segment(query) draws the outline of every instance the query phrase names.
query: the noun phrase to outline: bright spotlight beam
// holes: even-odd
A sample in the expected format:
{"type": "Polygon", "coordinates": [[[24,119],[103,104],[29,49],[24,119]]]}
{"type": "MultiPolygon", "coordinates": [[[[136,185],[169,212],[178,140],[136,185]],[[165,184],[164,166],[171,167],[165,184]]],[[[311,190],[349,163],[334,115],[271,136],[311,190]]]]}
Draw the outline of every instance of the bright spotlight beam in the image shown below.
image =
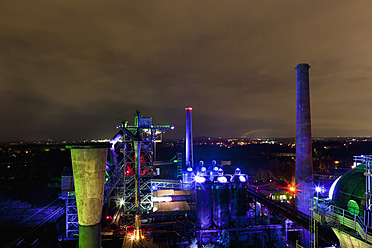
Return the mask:
{"type": "Polygon", "coordinates": [[[195,176],[195,181],[198,183],[203,183],[207,180],[206,179],[205,177],[195,176]]]}
{"type": "Polygon", "coordinates": [[[315,190],[318,194],[319,193],[322,191],[321,187],[317,186],[316,185],[315,190]]]}

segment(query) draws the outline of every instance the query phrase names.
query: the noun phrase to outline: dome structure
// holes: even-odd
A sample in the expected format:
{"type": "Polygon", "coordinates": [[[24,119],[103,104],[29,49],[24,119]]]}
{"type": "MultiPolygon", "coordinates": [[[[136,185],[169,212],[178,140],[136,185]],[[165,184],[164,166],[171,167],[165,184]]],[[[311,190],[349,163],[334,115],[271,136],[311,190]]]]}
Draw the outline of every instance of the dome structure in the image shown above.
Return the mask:
{"type": "Polygon", "coordinates": [[[332,198],[332,203],[333,205],[343,209],[349,209],[351,202],[354,207],[356,202],[359,209],[365,209],[366,189],[366,176],[364,175],[365,171],[365,164],[360,164],[354,169],[347,172],[335,182],[336,184],[334,187],[332,198]]]}

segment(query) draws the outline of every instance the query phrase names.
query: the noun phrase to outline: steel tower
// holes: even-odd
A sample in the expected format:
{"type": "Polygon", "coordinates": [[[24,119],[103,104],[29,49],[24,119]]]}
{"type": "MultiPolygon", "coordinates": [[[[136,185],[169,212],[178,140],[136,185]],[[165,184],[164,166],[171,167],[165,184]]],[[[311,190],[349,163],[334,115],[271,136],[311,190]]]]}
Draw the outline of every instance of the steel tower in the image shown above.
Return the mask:
{"type": "Polygon", "coordinates": [[[136,202],[139,202],[139,211],[152,211],[153,204],[151,200],[151,179],[155,171],[153,164],[154,146],[154,142],[161,140],[162,135],[166,130],[175,128],[173,126],[167,125],[152,126],[152,118],[144,118],[138,110],[135,116],[134,125],[128,125],[128,121],[123,121],[121,125],[117,126],[119,131],[110,142],[112,145],[110,152],[109,160],[107,164],[108,168],[105,189],[105,203],[113,199],[121,206],[123,213],[133,212],[137,212],[136,206],[136,202]],[[136,177],[138,177],[138,185],[136,182],[136,177]],[[139,156],[136,156],[136,149],[139,156]]]}
{"type": "MultiPolygon", "coordinates": [[[[153,206],[151,190],[151,179],[155,170],[153,163],[154,143],[161,140],[163,134],[166,130],[175,128],[173,126],[167,125],[152,126],[152,118],[143,118],[138,110],[135,116],[134,125],[128,125],[128,121],[123,121],[121,125],[117,126],[119,130],[117,134],[111,139],[109,153],[107,157],[106,165],[103,203],[106,204],[113,202],[118,205],[122,213],[135,213],[135,217],[138,226],[140,213],[144,211],[152,211],[153,206]]],[[[68,192],[64,192],[61,198],[66,201],[66,240],[76,239],[76,236],[79,232],[78,213],[73,183],[74,179],[72,173],[64,176],[63,183],[68,192]]],[[[68,149],[72,146],[66,146],[68,149]]]]}

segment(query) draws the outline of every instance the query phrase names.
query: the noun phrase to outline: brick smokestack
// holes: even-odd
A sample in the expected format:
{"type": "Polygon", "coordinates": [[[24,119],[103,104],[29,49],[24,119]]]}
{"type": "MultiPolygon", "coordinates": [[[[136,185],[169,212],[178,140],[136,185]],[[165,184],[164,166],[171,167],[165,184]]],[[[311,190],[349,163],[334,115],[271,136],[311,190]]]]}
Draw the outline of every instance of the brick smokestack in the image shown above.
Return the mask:
{"type": "Polygon", "coordinates": [[[298,64],[296,68],[297,72],[297,100],[296,123],[296,159],[295,182],[299,191],[297,192],[296,205],[297,209],[302,212],[310,215],[309,204],[314,195],[313,174],[312,147],[311,125],[310,108],[309,79],[309,64],[298,64]]]}

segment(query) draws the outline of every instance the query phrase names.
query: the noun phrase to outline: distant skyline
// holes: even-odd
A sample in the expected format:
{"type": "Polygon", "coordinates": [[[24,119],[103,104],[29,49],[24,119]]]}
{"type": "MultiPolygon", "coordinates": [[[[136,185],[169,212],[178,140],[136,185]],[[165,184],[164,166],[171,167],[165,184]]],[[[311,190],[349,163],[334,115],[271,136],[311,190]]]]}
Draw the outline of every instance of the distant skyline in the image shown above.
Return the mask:
{"type": "Polygon", "coordinates": [[[312,128],[312,137],[372,137],[372,111],[370,104],[372,97],[372,1],[300,1],[254,0],[188,1],[100,1],[78,2],[37,0],[20,2],[7,0],[0,2],[0,141],[109,139],[117,132],[115,127],[124,119],[132,123],[137,109],[146,117],[152,117],[154,125],[165,124],[175,125],[175,129],[167,132],[166,137],[172,139],[183,138],[185,134],[185,107],[193,106],[193,137],[295,137],[296,83],[296,64],[310,63],[310,85],[312,128]]]}

